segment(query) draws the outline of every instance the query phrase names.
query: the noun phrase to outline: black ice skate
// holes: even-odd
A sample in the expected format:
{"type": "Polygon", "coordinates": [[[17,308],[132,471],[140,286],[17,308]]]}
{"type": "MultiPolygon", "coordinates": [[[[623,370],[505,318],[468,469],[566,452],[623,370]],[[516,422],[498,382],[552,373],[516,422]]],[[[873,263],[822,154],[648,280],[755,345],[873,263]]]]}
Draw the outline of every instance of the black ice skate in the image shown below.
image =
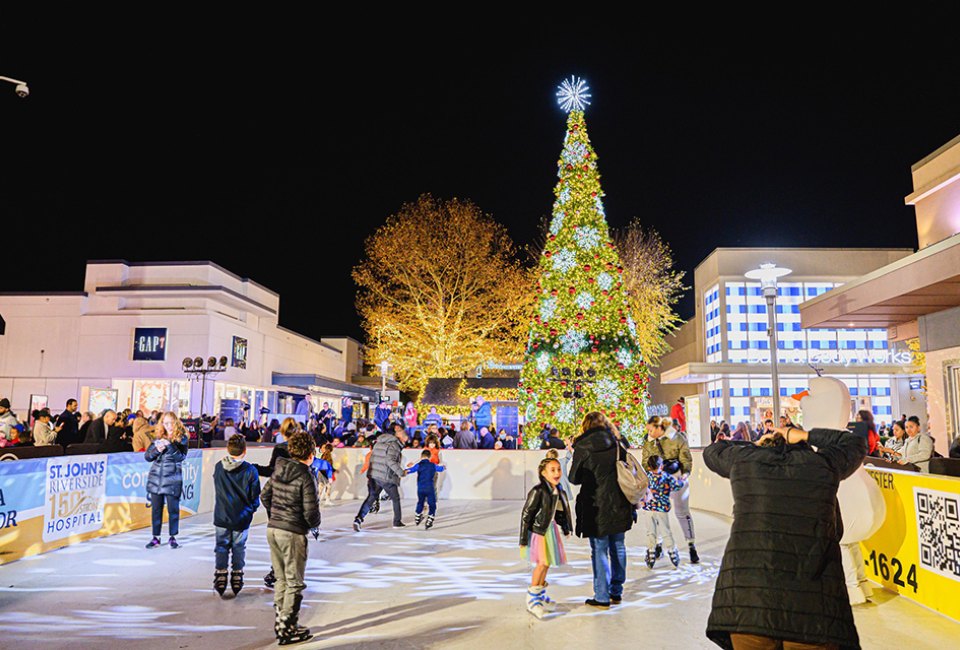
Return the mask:
{"type": "Polygon", "coordinates": [[[225,570],[216,570],[214,580],[213,582],[215,591],[220,595],[223,596],[227,586],[227,571],[225,570]]]}
{"type": "Polygon", "coordinates": [[[656,556],[654,551],[649,548],[646,552],[645,562],[648,567],[652,569],[654,565],[656,560],[656,556]]]}
{"type": "Polygon", "coordinates": [[[655,560],[657,560],[661,558],[663,554],[662,549],[662,545],[661,543],[657,543],[655,549],[655,560]]]}
{"type": "Polygon", "coordinates": [[[680,559],[679,551],[675,549],[668,550],[668,555],[671,562],[675,567],[679,567],[680,559]]]}
{"type": "Polygon", "coordinates": [[[264,582],[265,586],[271,589],[273,588],[276,582],[275,574],[272,568],[271,568],[270,572],[264,576],[264,582]]]}
{"type": "Polygon", "coordinates": [[[415,515],[414,522],[415,520],[415,525],[419,525],[423,520],[423,514],[422,512],[420,513],[416,513],[415,515]]]}
{"type": "Polygon", "coordinates": [[[239,593],[242,589],[244,585],[243,576],[243,570],[234,570],[231,572],[231,576],[230,585],[232,590],[235,595],[239,593]]]}
{"type": "Polygon", "coordinates": [[[435,518],[431,514],[426,517],[425,529],[429,529],[433,527],[435,518]]]}
{"type": "Polygon", "coordinates": [[[697,564],[700,562],[700,558],[694,543],[690,542],[688,546],[689,546],[689,550],[690,560],[691,564],[697,564]]]}

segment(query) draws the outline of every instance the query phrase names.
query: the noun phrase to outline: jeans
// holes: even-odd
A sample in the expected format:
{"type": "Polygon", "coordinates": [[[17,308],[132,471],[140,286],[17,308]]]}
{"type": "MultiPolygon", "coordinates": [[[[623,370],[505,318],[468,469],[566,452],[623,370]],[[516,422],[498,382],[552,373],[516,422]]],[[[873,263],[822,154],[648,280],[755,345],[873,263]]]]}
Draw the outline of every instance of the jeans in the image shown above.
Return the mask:
{"type": "Polygon", "coordinates": [[[232,555],[232,570],[237,571],[243,570],[245,563],[245,548],[249,530],[233,531],[220,527],[215,527],[216,536],[215,555],[215,570],[226,570],[228,565],[228,556],[232,555]]]}
{"type": "Polygon", "coordinates": [[[596,601],[608,603],[611,596],[620,597],[623,592],[623,587],[626,577],[626,558],[625,533],[619,533],[604,537],[590,538],[591,553],[594,581],[594,597],[596,601]]]}
{"type": "Polygon", "coordinates": [[[681,529],[688,544],[691,544],[695,542],[694,526],[689,506],[689,499],[690,485],[689,481],[684,487],[679,490],[672,492],[671,499],[674,512],[681,526],[681,529]]]}
{"type": "Polygon", "coordinates": [[[274,587],[274,601],[282,620],[289,619],[291,615],[299,612],[302,599],[302,592],[305,588],[304,577],[307,555],[307,536],[280,529],[268,528],[267,535],[272,565],[276,579],[274,587]]]}
{"type": "Polygon", "coordinates": [[[169,531],[171,538],[179,534],[179,525],[180,511],[179,506],[180,500],[179,495],[163,494],[150,494],[149,497],[151,501],[152,511],[152,530],[153,536],[159,538],[161,534],[164,503],[166,501],[169,523],[169,531]]]}
{"type": "Polygon", "coordinates": [[[423,510],[425,500],[427,503],[429,508],[428,513],[432,518],[436,513],[436,490],[422,491],[418,491],[418,500],[415,512],[417,514],[421,514],[423,510]]]}
{"type": "Polygon", "coordinates": [[[385,491],[389,497],[393,507],[394,516],[393,525],[401,524],[402,518],[400,499],[398,485],[390,483],[386,483],[370,479],[370,483],[374,486],[374,491],[368,491],[368,496],[362,505],[357,515],[357,519],[362,521],[369,511],[374,502],[378,497],[381,490],[385,491]]]}
{"type": "Polygon", "coordinates": [[[672,550],[676,547],[670,526],[668,512],[644,511],[643,513],[646,520],[647,546],[649,550],[653,550],[661,536],[664,541],[663,549],[672,550]]]}

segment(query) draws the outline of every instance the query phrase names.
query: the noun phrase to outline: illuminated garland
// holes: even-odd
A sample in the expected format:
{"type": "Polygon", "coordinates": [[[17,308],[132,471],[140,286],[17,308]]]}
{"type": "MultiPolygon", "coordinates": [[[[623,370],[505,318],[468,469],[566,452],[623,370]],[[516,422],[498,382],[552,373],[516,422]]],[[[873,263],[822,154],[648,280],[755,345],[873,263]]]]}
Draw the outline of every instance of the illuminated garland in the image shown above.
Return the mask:
{"type": "MultiPolygon", "coordinates": [[[[559,180],[556,187],[553,217],[539,266],[538,301],[532,319],[525,363],[521,373],[519,404],[528,431],[539,431],[546,423],[557,427],[563,436],[578,433],[580,420],[587,411],[598,410],[606,414],[634,444],[642,434],[645,417],[644,405],[650,376],[637,344],[636,323],[631,319],[622,281],[623,268],[610,237],[601,198],[603,194],[595,154],[588,138],[582,107],[576,109],[578,86],[571,85],[564,96],[574,108],[568,117],[564,146],[558,161],[559,180]]],[[[537,445],[539,441],[531,435],[527,444],[537,445]]]]}

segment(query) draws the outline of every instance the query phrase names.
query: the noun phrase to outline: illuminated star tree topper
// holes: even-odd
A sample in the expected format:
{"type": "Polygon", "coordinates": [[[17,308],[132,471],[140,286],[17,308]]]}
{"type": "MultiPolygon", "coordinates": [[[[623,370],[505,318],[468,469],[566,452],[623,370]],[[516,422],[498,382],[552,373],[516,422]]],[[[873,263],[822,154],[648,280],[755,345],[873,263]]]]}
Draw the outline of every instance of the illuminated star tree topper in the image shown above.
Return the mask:
{"type": "Polygon", "coordinates": [[[590,103],[591,94],[589,92],[589,87],[583,79],[572,76],[569,80],[564,80],[559,87],[557,94],[558,101],[561,107],[565,112],[578,111],[582,112],[590,103]]]}

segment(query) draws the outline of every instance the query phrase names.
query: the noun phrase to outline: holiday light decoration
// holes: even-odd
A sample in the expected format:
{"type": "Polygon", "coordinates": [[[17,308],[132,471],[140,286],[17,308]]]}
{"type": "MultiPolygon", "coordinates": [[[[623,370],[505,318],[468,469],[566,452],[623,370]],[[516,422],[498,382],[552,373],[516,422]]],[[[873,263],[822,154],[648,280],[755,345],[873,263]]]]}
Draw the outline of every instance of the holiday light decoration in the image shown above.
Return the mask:
{"type": "Polygon", "coordinates": [[[557,93],[558,100],[562,109],[567,112],[576,111],[581,112],[585,110],[586,106],[590,104],[590,98],[589,87],[583,79],[571,76],[570,80],[564,80],[561,85],[557,93]]]}
{"type": "MultiPolygon", "coordinates": [[[[572,78],[561,87],[557,97],[569,114],[563,148],[558,160],[558,175],[552,219],[538,269],[538,309],[534,311],[519,389],[519,401],[528,431],[539,431],[546,425],[554,426],[564,435],[578,435],[581,420],[588,411],[599,410],[608,416],[634,444],[639,441],[645,420],[645,405],[649,375],[637,342],[637,325],[632,317],[623,285],[623,268],[606,223],[596,155],[588,137],[583,110],[589,103],[586,83],[572,78]]],[[[526,436],[529,446],[539,446],[537,436],[526,436]]]]}

